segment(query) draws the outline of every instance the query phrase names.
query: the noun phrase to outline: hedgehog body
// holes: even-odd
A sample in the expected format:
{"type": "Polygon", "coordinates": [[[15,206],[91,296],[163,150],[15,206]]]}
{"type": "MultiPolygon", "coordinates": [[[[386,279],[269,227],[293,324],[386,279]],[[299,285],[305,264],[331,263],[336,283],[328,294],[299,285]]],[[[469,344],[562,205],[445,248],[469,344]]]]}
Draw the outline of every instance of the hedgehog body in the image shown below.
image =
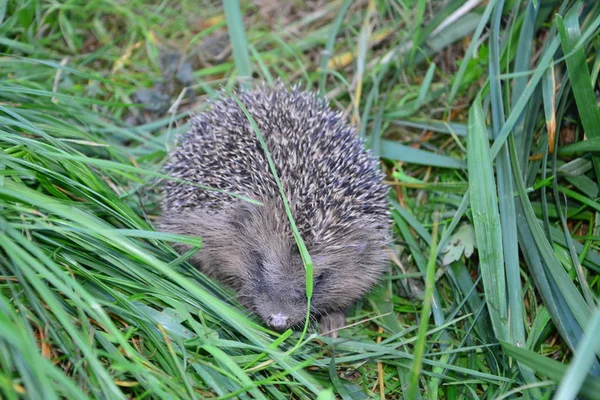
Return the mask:
{"type": "MultiPolygon", "coordinates": [[[[165,182],[160,227],[163,231],[202,237],[203,247],[191,260],[205,273],[229,285],[237,291],[240,302],[273,328],[280,330],[302,323],[306,316],[305,270],[291,230],[279,189],[269,167],[265,153],[250,123],[233,98],[222,96],[210,110],[192,118],[190,130],[180,138],[165,167],[169,176],[197,184],[192,185],[171,181],[165,182]],[[226,194],[238,194],[263,202],[259,206],[226,194]],[[198,184],[220,190],[216,191],[199,188],[198,184]]],[[[324,324],[337,329],[340,322],[339,314],[373,286],[386,268],[386,247],[389,237],[389,213],[386,200],[387,189],[376,158],[367,151],[352,127],[344,122],[342,116],[313,94],[296,88],[287,91],[280,83],[273,88],[261,87],[235,94],[256,122],[273,160],[296,223],[314,263],[314,287],[311,309],[315,316],[325,317],[324,324]]],[[[182,244],[180,251],[188,250],[182,244]]]]}

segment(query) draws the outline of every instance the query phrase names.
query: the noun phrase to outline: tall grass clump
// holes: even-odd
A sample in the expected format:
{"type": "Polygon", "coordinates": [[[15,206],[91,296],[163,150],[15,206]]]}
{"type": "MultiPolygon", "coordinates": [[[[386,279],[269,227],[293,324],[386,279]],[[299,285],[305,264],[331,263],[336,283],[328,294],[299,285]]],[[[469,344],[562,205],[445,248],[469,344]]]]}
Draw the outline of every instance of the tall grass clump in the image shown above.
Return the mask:
{"type": "Polygon", "coordinates": [[[600,2],[547,0],[431,1],[236,2],[120,2],[112,0],[55,2],[32,0],[0,3],[0,399],[243,398],[351,399],[597,398],[600,391],[599,227],[600,123],[598,75],[600,71],[600,2]],[[394,235],[389,272],[380,286],[348,311],[349,326],[335,339],[289,331],[280,335],[266,329],[236,303],[234,294],[199,273],[187,260],[202,247],[202,239],[155,232],[153,226],[159,210],[161,165],[191,113],[201,111],[220,88],[231,89],[254,80],[272,82],[277,78],[318,90],[351,121],[381,162],[389,183],[394,235]],[[170,249],[173,242],[185,242],[194,248],[182,256],[170,249]]]}

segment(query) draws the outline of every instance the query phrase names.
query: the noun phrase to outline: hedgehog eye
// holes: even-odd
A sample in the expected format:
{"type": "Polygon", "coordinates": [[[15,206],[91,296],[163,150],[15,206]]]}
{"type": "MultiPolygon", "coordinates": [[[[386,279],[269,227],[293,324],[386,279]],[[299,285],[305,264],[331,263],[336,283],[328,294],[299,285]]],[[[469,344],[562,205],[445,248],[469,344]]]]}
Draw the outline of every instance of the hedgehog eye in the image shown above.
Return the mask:
{"type": "Polygon", "coordinates": [[[323,273],[316,276],[314,276],[313,281],[313,287],[316,287],[322,283],[324,279],[325,274],[323,273]]]}

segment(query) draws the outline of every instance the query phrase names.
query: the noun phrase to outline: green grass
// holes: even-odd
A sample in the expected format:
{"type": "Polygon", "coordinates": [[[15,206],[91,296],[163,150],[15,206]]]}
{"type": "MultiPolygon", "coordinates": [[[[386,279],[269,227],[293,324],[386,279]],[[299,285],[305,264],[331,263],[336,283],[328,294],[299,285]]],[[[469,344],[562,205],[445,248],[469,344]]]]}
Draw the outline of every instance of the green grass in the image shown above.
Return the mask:
{"type": "Polygon", "coordinates": [[[0,1],[0,341],[0,399],[165,398],[391,399],[554,398],[598,398],[600,259],[599,143],[600,3],[595,1],[491,0],[470,7],[463,1],[368,1],[298,2],[293,9],[281,2],[212,1],[27,1],[0,1]],[[389,181],[394,228],[394,259],[382,284],[349,311],[350,326],[336,340],[299,332],[271,333],[236,303],[234,294],[203,276],[186,261],[202,247],[202,240],[155,232],[152,225],[159,213],[161,165],[176,136],[186,130],[188,114],[202,111],[221,86],[230,90],[253,79],[271,82],[278,78],[319,91],[352,122],[381,160],[389,181]],[[181,256],[169,244],[184,241],[195,249],[181,256]]]}

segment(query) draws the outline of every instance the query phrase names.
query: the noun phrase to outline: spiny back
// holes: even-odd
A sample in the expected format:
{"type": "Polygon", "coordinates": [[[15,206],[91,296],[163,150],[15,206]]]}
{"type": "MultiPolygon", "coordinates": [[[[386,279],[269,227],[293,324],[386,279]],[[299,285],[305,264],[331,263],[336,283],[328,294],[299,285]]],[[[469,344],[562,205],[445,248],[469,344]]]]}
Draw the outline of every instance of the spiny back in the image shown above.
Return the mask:
{"type": "MultiPolygon", "coordinates": [[[[283,187],[292,207],[294,217],[305,241],[325,242],[332,237],[337,237],[351,225],[364,221],[385,231],[388,221],[386,197],[387,189],[383,183],[377,160],[366,150],[352,127],[344,123],[340,114],[332,111],[325,101],[296,87],[288,91],[279,83],[273,88],[261,87],[235,94],[255,120],[264,138],[281,180],[283,187]]],[[[233,99],[226,94],[213,104],[211,110],[191,118],[191,130],[182,137],[165,168],[170,176],[261,200],[271,200],[283,208],[278,189],[270,170],[262,147],[246,116],[233,99]]],[[[179,183],[167,182],[163,207],[171,211],[195,209],[218,211],[236,200],[229,195],[179,183]]]]}

